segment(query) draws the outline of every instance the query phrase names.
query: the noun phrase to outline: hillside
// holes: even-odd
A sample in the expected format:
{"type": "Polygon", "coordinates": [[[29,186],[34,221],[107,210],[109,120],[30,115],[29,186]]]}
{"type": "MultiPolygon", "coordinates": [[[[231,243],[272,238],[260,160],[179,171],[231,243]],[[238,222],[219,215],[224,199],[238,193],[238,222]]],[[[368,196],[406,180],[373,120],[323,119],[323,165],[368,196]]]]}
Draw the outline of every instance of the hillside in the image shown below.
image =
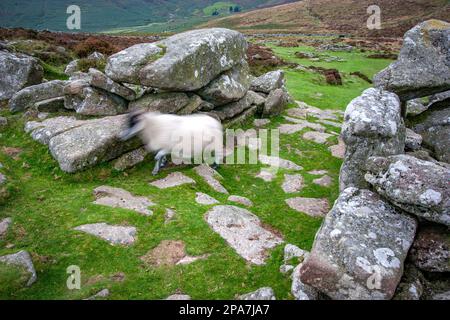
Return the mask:
{"type": "Polygon", "coordinates": [[[297,2],[235,15],[210,21],[203,26],[211,27],[216,26],[234,28],[248,33],[257,32],[284,32],[307,33],[339,33],[374,36],[401,36],[407,30],[419,22],[427,19],[434,18],[445,20],[450,20],[450,3],[446,0],[411,0],[407,1],[399,0],[343,0],[339,1],[327,0],[306,0],[297,2]],[[366,9],[373,4],[380,5],[382,20],[382,30],[367,30],[366,23],[368,16],[366,9]]]}
{"type": "MultiPolygon", "coordinates": [[[[217,0],[197,0],[193,1],[177,0],[100,0],[96,1],[80,0],[75,3],[81,8],[82,16],[82,31],[87,32],[108,30],[112,29],[145,25],[152,23],[161,23],[174,22],[191,24],[206,21],[213,17],[212,13],[217,10],[218,15],[229,14],[229,7],[233,5],[238,7],[239,11],[243,11],[286,3],[293,0],[236,0],[225,2],[217,2],[217,0]],[[223,10],[225,3],[227,10],[223,10]]],[[[68,6],[74,4],[72,0],[2,0],[0,6],[0,27],[22,27],[41,30],[46,29],[57,31],[67,31],[66,24],[67,15],[66,10],[68,6]]]]}

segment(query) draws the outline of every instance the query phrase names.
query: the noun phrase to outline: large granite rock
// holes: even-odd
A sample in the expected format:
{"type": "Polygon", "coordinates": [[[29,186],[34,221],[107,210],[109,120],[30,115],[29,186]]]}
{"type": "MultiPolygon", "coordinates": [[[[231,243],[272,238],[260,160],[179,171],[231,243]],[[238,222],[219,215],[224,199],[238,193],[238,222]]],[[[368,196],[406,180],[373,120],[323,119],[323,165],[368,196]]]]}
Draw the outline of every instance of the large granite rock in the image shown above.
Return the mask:
{"type": "Polygon", "coordinates": [[[252,80],[251,85],[251,90],[256,92],[260,92],[268,94],[272,91],[277,89],[281,89],[284,85],[284,73],[281,69],[276,71],[272,71],[252,80]]]}
{"type": "Polygon", "coordinates": [[[341,191],[351,186],[362,188],[367,188],[367,183],[364,179],[365,169],[364,165],[367,159],[372,156],[386,156],[403,153],[405,148],[405,127],[401,114],[400,101],[396,95],[386,91],[370,88],[363,92],[363,94],[352,101],[347,107],[344,118],[344,123],[341,135],[346,146],[345,159],[340,174],[340,187],[341,191]]]}
{"type": "Polygon", "coordinates": [[[385,158],[381,157],[377,157],[369,158],[366,165],[369,172],[365,176],[366,180],[373,186],[378,193],[400,208],[407,212],[428,220],[450,226],[450,169],[432,162],[424,161],[408,155],[398,155],[385,158]]]}
{"type": "Polygon", "coordinates": [[[414,131],[422,136],[423,140],[423,145],[433,151],[435,157],[439,160],[445,162],[450,163],[450,99],[448,99],[430,107],[427,111],[417,116],[409,119],[411,126],[414,131]]]}
{"type": "Polygon", "coordinates": [[[136,92],[127,87],[115,82],[100,71],[93,68],[89,69],[90,85],[97,88],[102,89],[108,92],[119,96],[129,101],[135,100],[136,96],[136,92]]]}
{"type": "Polygon", "coordinates": [[[8,100],[17,92],[25,87],[41,83],[43,78],[43,69],[40,65],[38,60],[29,56],[1,50],[0,53],[0,100],[8,100]]]}
{"type": "Polygon", "coordinates": [[[46,82],[39,84],[27,87],[18,92],[13,96],[9,102],[9,109],[13,112],[23,111],[34,106],[38,102],[46,100],[60,97],[64,96],[64,88],[67,83],[66,81],[56,80],[46,82]]]}
{"type": "Polygon", "coordinates": [[[233,102],[220,107],[213,110],[211,113],[217,116],[221,121],[232,118],[238,115],[251,108],[255,100],[255,96],[249,91],[243,98],[236,102],[233,102]]]}
{"type": "Polygon", "coordinates": [[[397,61],[393,63],[374,77],[374,86],[381,88],[397,93],[402,100],[408,100],[429,95],[450,89],[450,24],[446,22],[437,20],[429,20],[419,24],[407,32],[404,37],[404,42],[397,61]]]}
{"type": "Polygon", "coordinates": [[[198,94],[205,100],[217,106],[221,106],[231,102],[235,102],[242,98],[246,94],[250,87],[250,76],[248,63],[244,61],[243,63],[237,65],[214,80],[205,87],[198,91],[198,94]]]}
{"type": "Polygon", "coordinates": [[[162,113],[176,113],[186,107],[190,102],[189,96],[185,93],[179,92],[165,92],[161,93],[150,93],[143,96],[139,99],[134,101],[129,104],[129,109],[133,111],[141,109],[149,111],[158,111],[162,113]]]}
{"type": "Polygon", "coordinates": [[[391,299],[402,276],[403,270],[403,263],[414,238],[417,226],[416,222],[412,217],[399,213],[391,206],[382,200],[377,194],[370,191],[354,188],[348,188],[342,192],[331,211],[326,218],[316,237],[311,253],[302,267],[300,278],[303,283],[313,286],[334,299],[391,299]]]}
{"type": "Polygon", "coordinates": [[[155,61],[144,66],[140,72],[140,81],[144,85],[168,90],[179,91],[192,91],[197,90],[205,86],[222,73],[231,69],[239,63],[244,63],[247,47],[247,43],[244,36],[238,32],[227,29],[219,28],[214,28],[210,29],[203,29],[190,31],[174,35],[157,43],[157,45],[164,49],[163,56],[155,61]]]}
{"type": "Polygon", "coordinates": [[[272,232],[264,228],[257,216],[245,209],[234,206],[224,205],[218,205],[207,212],[205,219],[212,229],[216,232],[241,256],[249,262],[258,265],[264,265],[268,254],[268,250],[272,249],[283,242],[281,238],[272,232]]]}
{"type": "Polygon", "coordinates": [[[101,89],[98,89],[90,86],[89,81],[81,80],[77,80],[68,83],[64,88],[65,98],[64,96],[65,109],[74,110],[79,114],[93,116],[111,116],[127,112],[128,105],[127,101],[123,98],[119,96],[101,89]]]}

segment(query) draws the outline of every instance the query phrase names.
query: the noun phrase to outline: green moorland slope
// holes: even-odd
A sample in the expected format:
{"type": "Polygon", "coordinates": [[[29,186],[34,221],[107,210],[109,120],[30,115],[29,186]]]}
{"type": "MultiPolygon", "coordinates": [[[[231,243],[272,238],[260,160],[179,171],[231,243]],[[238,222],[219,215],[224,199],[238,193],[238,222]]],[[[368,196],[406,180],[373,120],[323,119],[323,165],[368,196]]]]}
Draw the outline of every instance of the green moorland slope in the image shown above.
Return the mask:
{"type": "MultiPolygon", "coordinates": [[[[208,193],[223,204],[236,204],[227,201],[227,196],[216,192],[195,174],[192,166],[166,168],[156,177],[150,176],[153,162],[150,158],[126,172],[116,172],[110,164],[104,164],[77,174],[67,174],[61,171],[46,147],[35,142],[23,130],[25,120],[22,114],[11,115],[4,105],[0,110],[0,115],[9,117],[9,125],[0,132],[0,161],[3,165],[2,171],[11,182],[3,192],[10,192],[10,197],[0,208],[0,220],[11,216],[13,223],[6,237],[0,240],[0,256],[27,249],[31,254],[38,274],[38,281],[29,288],[21,288],[22,273],[0,265],[0,299],[84,299],[106,287],[111,291],[110,299],[162,299],[176,292],[188,294],[194,299],[233,299],[236,295],[246,293],[268,285],[274,289],[277,299],[294,299],[290,292],[291,281],[288,275],[280,273],[279,268],[283,261],[283,244],[271,250],[265,266],[249,265],[217,234],[206,224],[204,216],[210,207],[195,203],[196,192],[208,193]],[[142,216],[132,211],[93,205],[93,189],[102,185],[123,188],[137,195],[148,196],[155,204],[153,217],[142,216]],[[186,244],[187,254],[194,256],[208,254],[208,258],[191,264],[168,267],[148,267],[139,259],[163,240],[182,240],[186,244]],[[72,230],[78,225],[99,222],[135,226],[138,230],[136,243],[130,247],[113,246],[95,237],[72,230]],[[162,178],[173,171],[180,171],[196,180],[196,185],[181,186],[163,191],[149,185],[150,181],[162,178]],[[67,277],[66,268],[71,265],[79,265],[82,273],[82,290],[68,290],[66,286],[67,277]],[[167,207],[178,212],[173,222],[165,223],[164,214],[167,207]],[[18,154],[12,154],[4,147],[17,148],[18,154]]],[[[266,182],[256,177],[262,165],[223,165],[218,171],[223,177],[222,183],[230,193],[248,198],[255,204],[249,210],[258,216],[264,224],[282,235],[285,243],[291,243],[310,251],[313,240],[322,220],[296,211],[288,207],[284,200],[297,196],[326,199],[332,204],[338,195],[338,177],[341,160],[332,156],[328,147],[336,144],[339,128],[326,125],[327,132],[335,134],[323,145],[301,138],[308,129],[291,135],[282,135],[280,156],[301,165],[304,169],[298,172],[304,177],[304,188],[299,192],[287,195],[281,188],[285,170],[280,170],[273,182],[266,182]],[[333,182],[328,188],[312,183],[318,177],[310,174],[310,170],[327,170],[333,182]]],[[[332,52],[319,53],[343,58],[344,62],[315,62],[294,57],[296,51],[317,52],[311,47],[286,48],[268,43],[275,53],[286,60],[304,65],[324,66],[341,70],[344,86],[327,85],[322,76],[311,71],[285,68],[288,88],[294,98],[323,109],[344,110],[348,102],[371,84],[349,74],[357,70],[370,77],[391,62],[387,60],[368,59],[368,52],[338,53],[332,52]]],[[[275,128],[286,121],[283,116],[272,118],[267,128],[275,128]]],[[[61,66],[54,65],[52,70],[60,70],[61,66]]],[[[307,121],[316,122],[316,118],[308,117],[307,121]]]]}

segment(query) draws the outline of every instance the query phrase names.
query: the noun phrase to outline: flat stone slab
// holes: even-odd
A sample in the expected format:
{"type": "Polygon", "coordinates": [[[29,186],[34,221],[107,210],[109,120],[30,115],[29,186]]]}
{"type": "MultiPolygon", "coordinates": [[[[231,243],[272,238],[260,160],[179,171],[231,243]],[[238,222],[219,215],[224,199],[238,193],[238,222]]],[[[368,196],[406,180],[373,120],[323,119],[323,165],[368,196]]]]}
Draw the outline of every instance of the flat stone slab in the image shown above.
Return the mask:
{"type": "Polygon", "coordinates": [[[259,156],[259,160],[262,164],[271,166],[272,167],[277,167],[289,170],[293,170],[298,171],[303,170],[303,167],[300,166],[289,160],[283,159],[278,157],[265,155],[260,154],[259,156]]]}
{"type": "Polygon", "coordinates": [[[110,291],[107,289],[103,289],[94,295],[88,298],[82,300],[84,300],[88,301],[92,300],[103,299],[107,298],[110,295],[110,291]]]}
{"type": "Polygon", "coordinates": [[[0,258],[0,262],[9,265],[21,267],[25,268],[25,269],[30,275],[30,276],[27,282],[27,286],[30,286],[37,281],[37,274],[34,267],[30,254],[26,251],[23,251],[23,250],[13,254],[2,256],[0,258]]]}
{"type": "Polygon", "coordinates": [[[197,203],[203,205],[207,205],[218,204],[219,202],[219,201],[212,197],[206,194],[199,192],[197,192],[196,195],[196,199],[195,199],[197,203]]]}
{"type": "Polygon", "coordinates": [[[260,173],[256,175],[256,177],[261,179],[265,181],[266,182],[270,182],[275,178],[275,174],[269,170],[267,170],[261,169],[260,173]]]}
{"type": "Polygon", "coordinates": [[[216,232],[242,257],[249,262],[258,265],[264,265],[268,254],[267,251],[284,242],[279,236],[268,230],[263,227],[258,217],[249,211],[245,209],[234,206],[220,205],[209,210],[206,214],[205,219],[212,229],[216,232]]]}
{"type": "Polygon", "coordinates": [[[295,123],[293,124],[283,124],[278,127],[278,130],[279,128],[281,134],[293,134],[303,130],[306,128],[309,128],[320,132],[324,132],[325,131],[325,127],[317,123],[313,123],[305,120],[294,118],[289,117],[285,116],[284,118],[289,121],[295,123]]]}
{"type": "Polygon", "coordinates": [[[333,135],[327,133],[314,131],[310,131],[303,134],[303,139],[307,140],[312,141],[319,144],[324,144],[326,143],[328,138],[332,137],[333,135]]]}
{"type": "Polygon", "coordinates": [[[270,119],[255,119],[253,123],[253,124],[256,128],[260,128],[265,126],[271,123],[270,119]]]}
{"type": "Polygon", "coordinates": [[[129,168],[131,168],[144,161],[146,156],[150,153],[143,147],[142,147],[135,150],[129,152],[121,156],[116,160],[114,162],[114,169],[115,169],[119,171],[123,171],[129,168]]]}
{"type": "Polygon", "coordinates": [[[238,300],[247,300],[249,301],[254,300],[258,301],[269,300],[276,300],[275,294],[272,288],[268,287],[264,287],[257,290],[253,292],[242,295],[238,297],[238,300]]]}
{"type": "Polygon", "coordinates": [[[301,191],[304,185],[304,180],[301,174],[285,174],[284,177],[284,181],[282,185],[282,188],[285,193],[295,193],[301,191]]]}
{"type": "Polygon", "coordinates": [[[323,187],[330,187],[333,183],[333,181],[331,177],[327,175],[324,176],[320,178],[316,179],[313,180],[313,183],[323,187]]]}
{"type": "Polygon", "coordinates": [[[209,186],[219,193],[228,194],[228,192],[222,185],[219,181],[220,180],[217,180],[222,178],[219,173],[206,164],[201,164],[203,165],[196,166],[194,170],[198,175],[202,177],[209,186]]]}
{"type": "Polygon", "coordinates": [[[352,299],[359,300],[376,300],[392,298],[403,274],[403,263],[414,239],[417,226],[416,220],[408,215],[399,213],[391,206],[382,200],[379,195],[368,190],[353,188],[348,188],[343,191],[330,212],[325,219],[317,235],[311,252],[300,271],[300,277],[303,283],[313,286],[333,299],[342,300],[352,299]]]}
{"type": "Polygon", "coordinates": [[[231,195],[228,199],[228,201],[229,201],[241,204],[245,206],[249,207],[253,206],[253,202],[247,198],[245,197],[235,195],[231,195]]]}
{"type": "Polygon", "coordinates": [[[186,176],[180,172],[176,172],[169,174],[166,178],[152,182],[149,184],[156,187],[160,189],[165,189],[180,186],[186,184],[194,184],[195,182],[194,180],[189,177],[186,176]]]}
{"type": "Polygon", "coordinates": [[[286,202],[289,207],[299,212],[302,212],[313,217],[322,217],[326,215],[329,211],[330,207],[329,203],[327,199],[309,198],[296,197],[296,198],[287,199],[286,202]]]}
{"type": "Polygon", "coordinates": [[[175,210],[168,208],[167,208],[164,215],[165,223],[168,223],[174,220],[177,214],[175,210]]]}
{"type": "Polygon", "coordinates": [[[137,231],[135,227],[127,226],[123,226],[111,225],[104,223],[98,223],[94,224],[89,224],[80,226],[75,228],[74,230],[81,231],[92,235],[100,238],[107,241],[113,245],[130,245],[134,243],[136,239],[136,235],[137,231]]]}
{"type": "Polygon", "coordinates": [[[2,237],[6,235],[10,226],[12,222],[12,219],[10,218],[5,218],[0,221],[0,237],[2,237]]]}
{"type": "Polygon", "coordinates": [[[165,266],[183,265],[190,264],[198,260],[202,259],[206,259],[209,255],[196,256],[188,256],[186,253],[186,247],[184,242],[179,240],[163,240],[154,248],[141,257],[141,259],[146,265],[158,267],[165,266]]]}
{"type": "Polygon", "coordinates": [[[169,296],[164,300],[176,300],[185,301],[192,300],[190,296],[189,295],[181,294],[174,294],[169,296]]]}
{"type": "Polygon", "coordinates": [[[338,138],[338,144],[336,145],[331,146],[328,148],[334,158],[344,159],[346,150],[346,146],[344,142],[341,138],[338,138]]]}
{"type": "Polygon", "coordinates": [[[149,216],[153,214],[153,213],[148,207],[156,205],[146,197],[132,195],[131,193],[123,189],[106,186],[102,186],[95,189],[93,193],[96,198],[94,202],[95,204],[107,206],[115,208],[121,208],[135,211],[144,215],[149,216]]]}
{"type": "Polygon", "coordinates": [[[329,172],[326,170],[311,170],[313,171],[309,171],[308,174],[313,175],[325,175],[329,172]]]}

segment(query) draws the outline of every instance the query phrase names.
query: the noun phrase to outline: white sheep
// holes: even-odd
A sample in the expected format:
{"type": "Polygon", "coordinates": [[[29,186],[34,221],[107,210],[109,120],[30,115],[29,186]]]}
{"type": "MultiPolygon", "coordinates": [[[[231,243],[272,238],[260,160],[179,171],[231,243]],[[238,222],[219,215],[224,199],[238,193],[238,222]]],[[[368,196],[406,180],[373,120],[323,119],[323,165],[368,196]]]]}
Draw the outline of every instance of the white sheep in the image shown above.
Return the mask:
{"type": "Polygon", "coordinates": [[[181,116],[169,114],[163,114],[156,112],[150,112],[146,113],[137,111],[129,114],[128,121],[128,128],[122,133],[121,140],[127,140],[137,135],[142,139],[148,151],[156,153],[155,159],[156,163],[155,167],[153,171],[153,175],[157,175],[159,171],[166,163],[166,156],[172,154],[172,161],[177,164],[182,162],[189,161],[194,157],[197,165],[199,161],[211,164],[216,168],[223,161],[223,128],[220,122],[212,117],[204,114],[200,114],[181,116]]]}

